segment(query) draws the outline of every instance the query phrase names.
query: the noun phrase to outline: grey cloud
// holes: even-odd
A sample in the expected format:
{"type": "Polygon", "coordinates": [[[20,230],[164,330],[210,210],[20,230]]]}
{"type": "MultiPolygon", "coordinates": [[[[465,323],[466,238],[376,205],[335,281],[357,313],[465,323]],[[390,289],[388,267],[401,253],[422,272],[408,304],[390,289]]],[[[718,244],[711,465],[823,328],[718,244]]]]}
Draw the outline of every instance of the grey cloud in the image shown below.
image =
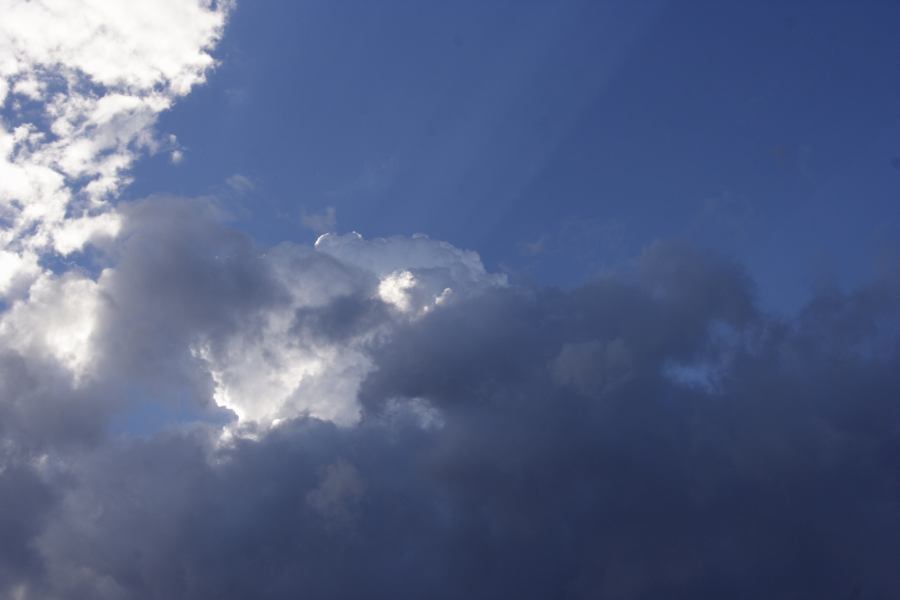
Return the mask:
{"type": "MultiPolygon", "coordinates": [[[[0,474],[0,497],[16,517],[0,516],[0,585],[40,599],[317,598],[890,598],[900,592],[900,476],[900,299],[896,280],[878,280],[852,293],[821,293],[795,319],[769,317],[754,305],[751,281],[738,265],[706,256],[685,243],[657,243],[635,261],[633,270],[568,291],[495,286],[402,322],[366,346],[374,366],[361,387],[362,422],[348,427],[304,416],[222,445],[214,425],[170,429],[146,436],[101,436],[57,458],[58,470],[34,467],[38,452],[12,454],[0,474]],[[715,365],[715,385],[697,386],[669,376],[667,365],[715,365]],[[421,426],[422,403],[441,415],[437,423],[421,426]]],[[[257,327],[260,314],[284,304],[285,272],[333,286],[333,292],[289,315],[297,345],[323,339],[336,345],[395,317],[372,295],[376,282],[334,258],[287,247],[264,252],[196,208],[164,203],[135,209],[133,231],[104,290],[109,294],[101,336],[107,356],[95,378],[151,382],[159,373],[178,374],[209,402],[211,386],[186,348],[191,331],[217,340],[257,327]]],[[[34,384],[4,383],[20,404],[34,384]]]]}
{"type": "Polygon", "coordinates": [[[618,338],[607,342],[595,340],[571,344],[564,344],[559,354],[552,364],[551,369],[555,379],[563,385],[570,385],[588,394],[596,394],[611,390],[631,378],[631,355],[622,340],[618,338]]]}
{"type": "Polygon", "coordinates": [[[55,503],[58,492],[48,485],[27,465],[11,463],[10,456],[0,456],[0,534],[0,590],[12,588],[24,581],[39,580],[42,575],[42,564],[38,553],[33,545],[34,539],[41,531],[48,512],[55,503]]]}
{"type": "Polygon", "coordinates": [[[322,477],[318,486],[306,495],[307,504],[328,523],[335,527],[349,526],[357,517],[358,509],[357,505],[365,490],[365,483],[356,468],[351,464],[342,459],[338,460],[324,468],[322,477]]]}
{"type": "Polygon", "coordinates": [[[140,203],[127,208],[123,240],[114,257],[116,266],[101,277],[104,305],[95,339],[99,348],[101,378],[116,379],[126,394],[134,394],[134,387],[147,388],[155,396],[175,396],[182,393],[198,402],[209,402],[211,382],[191,352],[191,342],[200,339],[220,341],[235,331],[252,331],[265,311],[286,302],[286,292],[262,256],[263,252],[245,235],[223,227],[223,217],[212,203],[187,201],[171,198],[156,198],[151,202],[140,203]]]}
{"type": "Polygon", "coordinates": [[[18,451],[39,453],[51,448],[62,449],[87,442],[91,443],[102,438],[104,425],[96,418],[97,414],[109,410],[110,398],[95,390],[73,390],[68,377],[54,363],[8,350],[0,353],[0,449],[4,443],[13,445],[18,451]]]}

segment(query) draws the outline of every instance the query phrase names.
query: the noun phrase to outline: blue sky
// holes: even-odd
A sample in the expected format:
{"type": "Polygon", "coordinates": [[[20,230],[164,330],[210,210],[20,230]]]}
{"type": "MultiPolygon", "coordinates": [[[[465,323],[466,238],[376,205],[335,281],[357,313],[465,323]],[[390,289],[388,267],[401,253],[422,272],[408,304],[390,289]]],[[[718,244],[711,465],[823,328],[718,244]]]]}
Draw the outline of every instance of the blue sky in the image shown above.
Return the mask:
{"type": "Polygon", "coordinates": [[[176,133],[185,150],[185,162],[173,168],[164,154],[139,163],[129,197],[158,192],[193,194],[221,193],[228,177],[241,173],[255,188],[232,199],[241,226],[267,242],[314,238],[302,225],[302,216],[335,208],[337,230],[376,236],[422,232],[478,251],[490,268],[507,270],[513,277],[569,286],[620,264],[656,238],[687,238],[745,262],[759,285],[760,297],[775,310],[796,310],[816,285],[855,285],[869,277],[882,256],[896,253],[900,191],[900,108],[898,5],[889,2],[845,3],[647,2],[617,3],[573,2],[453,3],[256,2],[240,4],[216,53],[221,63],[205,85],[161,117],[160,129],[176,133]]]}

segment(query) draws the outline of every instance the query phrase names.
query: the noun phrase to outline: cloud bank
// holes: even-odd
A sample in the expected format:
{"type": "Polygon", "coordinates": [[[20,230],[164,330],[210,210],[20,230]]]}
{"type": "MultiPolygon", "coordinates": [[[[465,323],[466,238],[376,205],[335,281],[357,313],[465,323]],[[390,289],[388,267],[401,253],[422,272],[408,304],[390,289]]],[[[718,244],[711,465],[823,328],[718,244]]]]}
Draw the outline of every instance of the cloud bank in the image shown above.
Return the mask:
{"type": "Polygon", "coordinates": [[[366,240],[357,235],[326,236],[313,247],[287,244],[265,249],[223,223],[221,213],[209,202],[159,198],[121,208],[122,238],[97,281],[62,277],[52,289],[3,313],[2,430],[0,585],[8,597],[33,598],[564,597],[568,598],[889,597],[900,588],[895,566],[900,548],[898,436],[900,281],[891,273],[852,293],[822,292],[793,320],[768,317],[754,303],[751,283],[739,265],[705,256],[688,244],[666,241],[651,246],[618,274],[570,291],[514,286],[484,271],[476,255],[423,237],[366,240]],[[121,425],[130,412],[143,416],[140,428],[121,425]]]}

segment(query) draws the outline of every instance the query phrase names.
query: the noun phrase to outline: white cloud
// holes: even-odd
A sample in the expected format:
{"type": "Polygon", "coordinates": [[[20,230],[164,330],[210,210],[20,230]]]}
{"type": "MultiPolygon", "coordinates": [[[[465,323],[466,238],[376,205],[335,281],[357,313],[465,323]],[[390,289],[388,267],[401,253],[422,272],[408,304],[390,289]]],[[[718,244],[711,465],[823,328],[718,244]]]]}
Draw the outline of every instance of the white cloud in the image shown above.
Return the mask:
{"type": "Polygon", "coordinates": [[[141,152],[159,150],[161,145],[153,129],[158,115],[205,78],[214,61],[209,52],[222,32],[231,3],[206,0],[158,0],[148,3],[107,0],[0,0],[0,220],[0,251],[5,252],[0,280],[0,294],[9,293],[12,281],[35,280],[34,258],[48,253],[68,254],[82,248],[95,234],[114,235],[118,227],[110,202],[129,181],[128,172],[141,152]],[[44,118],[35,120],[35,103],[44,118]]]}
{"type": "Polygon", "coordinates": [[[358,388],[372,368],[371,349],[392,334],[395,327],[450,301],[505,282],[503,278],[486,272],[477,254],[457,249],[450,244],[422,237],[365,240],[358,233],[344,236],[329,235],[320,238],[314,249],[288,244],[277,247],[265,255],[265,264],[288,294],[288,301],[267,310],[228,338],[198,339],[191,352],[205,364],[215,384],[214,401],[238,414],[241,424],[266,427],[304,414],[349,426],[359,419],[358,388]]]}
{"type": "Polygon", "coordinates": [[[434,272],[446,271],[445,276],[467,287],[488,284],[505,284],[505,276],[497,274],[488,274],[476,252],[459,249],[446,242],[434,240],[422,234],[406,237],[377,238],[372,240],[366,240],[356,232],[345,235],[326,234],[319,237],[315,244],[316,250],[358,267],[371,271],[381,279],[394,272],[406,269],[434,272]]]}
{"type": "Polygon", "coordinates": [[[0,66],[5,76],[29,74],[37,67],[50,67],[57,65],[83,73],[95,84],[141,92],[162,85],[176,95],[182,95],[203,78],[203,72],[214,62],[206,51],[215,40],[223,23],[226,10],[220,2],[218,9],[210,1],[156,0],[151,3],[126,3],[113,0],[36,0],[29,2],[5,0],[0,4],[5,18],[0,26],[4,49],[10,53],[0,66]]]}
{"type": "Polygon", "coordinates": [[[54,235],[54,244],[61,254],[68,254],[82,248],[87,242],[96,240],[103,237],[112,238],[118,234],[121,228],[121,223],[118,215],[111,213],[102,213],[92,217],[80,217],[64,221],[54,235]]]}
{"type": "Polygon", "coordinates": [[[33,252],[20,253],[0,250],[0,297],[17,296],[21,294],[28,285],[40,275],[41,270],[38,264],[37,256],[33,252]]]}
{"type": "Polygon", "coordinates": [[[0,315],[0,347],[14,350],[22,355],[44,360],[52,360],[66,369],[76,384],[88,371],[94,352],[91,337],[94,331],[101,301],[98,284],[92,280],[75,274],[69,274],[60,278],[49,276],[40,277],[32,287],[28,300],[19,300],[7,311],[0,315]]]}
{"type": "Polygon", "coordinates": [[[409,270],[401,270],[392,273],[382,279],[379,284],[378,291],[379,297],[385,302],[392,305],[402,312],[406,312],[410,310],[410,301],[409,292],[415,287],[417,282],[414,275],[409,270]]]}

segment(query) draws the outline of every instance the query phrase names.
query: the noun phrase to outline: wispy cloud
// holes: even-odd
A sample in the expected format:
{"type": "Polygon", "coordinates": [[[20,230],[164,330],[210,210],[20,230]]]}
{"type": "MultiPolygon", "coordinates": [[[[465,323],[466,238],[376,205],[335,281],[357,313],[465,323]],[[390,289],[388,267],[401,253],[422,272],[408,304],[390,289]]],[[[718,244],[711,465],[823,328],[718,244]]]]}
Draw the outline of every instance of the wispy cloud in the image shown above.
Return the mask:
{"type": "Polygon", "coordinates": [[[301,216],[301,221],[304,227],[317,234],[321,234],[334,231],[337,224],[337,213],[335,208],[331,206],[327,206],[319,212],[308,213],[304,211],[301,216]]]}

